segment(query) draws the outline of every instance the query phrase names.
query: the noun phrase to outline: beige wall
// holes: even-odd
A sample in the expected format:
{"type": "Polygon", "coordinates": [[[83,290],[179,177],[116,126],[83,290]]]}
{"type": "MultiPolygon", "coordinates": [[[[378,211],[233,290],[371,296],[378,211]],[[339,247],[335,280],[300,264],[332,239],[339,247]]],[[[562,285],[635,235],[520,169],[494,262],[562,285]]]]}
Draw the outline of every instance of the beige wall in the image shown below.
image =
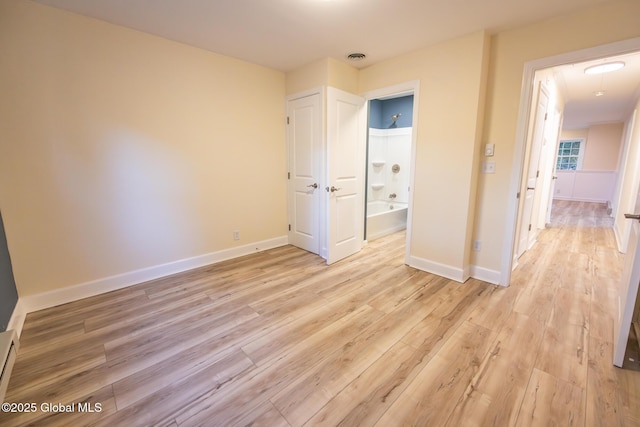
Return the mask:
{"type": "Polygon", "coordinates": [[[615,171],[618,167],[620,150],[624,128],[624,123],[613,123],[611,124],[604,124],[594,125],[584,129],[567,129],[562,131],[561,139],[568,139],[583,138],[585,141],[585,149],[582,170],[596,170],[615,171]]]}
{"type": "Polygon", "coordinates": [[[18,290],[21,297],[286,235],[286,165],[284,112],[285,78],[283,73],[27,1],[2,0],[0,8],[0,200],[18,290]],[[241,241],[232,240],[232,230],[240,230],[241,241]]]}
{"type": "Polygon", "coordinates": [[[286,74],[286,91],[287,95],[295,94],[310,89],[323,86],[331,86],[352,93],[357,93],[358,87],[359,70],[341,61],[331,58],[325,58],[291,71],[286,74]]]}
{"type": "Polygon", "coordinates": [[[583,129],[563,129],[561,133],[561,139],[573,139],[582,138],[586,141],[589,132],[589,128],[585,128],[583,129]]]}
{"type": "Polygon", "coordinates": [[[624,123],[615,123],[611,124],[592,125],[589,129],[583,162],[583,170],[608,170],[610,171],[617,170],[620,150],[624,127],[624,123]]]}
{"type": "Polygon", "coordinates": [[[421,81],[414,197],[412,255],[457,269],[468,268],[472,238],[482,239],[482,251],[475,254],[474,265],[497,272],[505,245],[505,227],[511,175],[523,68],[527,61],[639,36],[640,3],[633,0],[608,2],[575,14],[488,36],[483,31],[403,55],[359,71],[334,59],[324,59],[286,75],[282,73],[109,24],[25,1],[5,0],[0,3],[0,199],[20,296],[42,292],[285,235],[286,209],[284,95],[327,84],[358,94],[413,80],[421,81]],[[480,148],[487,141],[495,144],[496,174],[479,174],[480,148]],[[232,241],[232,230],[241,230],[241,241],[232,241]]]}
{"type": "Polygon", "coordinates": [[[503,251],[508,250],[504,243],[509,199],[516,196],[509,193],[519,109],[522,77],[525,63],[533,60],[640,36],[640,27],[636,19],[640,14],[640,1],[610,1],[572,15],[554,18],[537,24],[499,33],[491,38],[491,59],[483,141],[495,143],[497,174],[480,176],[478,213],[476,235],[483,240],[482,252],[478,253],[476,264],[489,270],[500,270],[503,251]]]}
{"type": "Polygon", "coordinates": [[[391,59],[361,70],[359,88],[362,93],[413,80],[420,80],[417,132],[416,165],[413,200],[414,204],[411,247],[412,256],[461,270],[468,266],[476,197],[475,188],[479,166],[479,148],[484,100],[485,74],[488,56],[489,40],[483,31],[446,42],[391,59]]]}

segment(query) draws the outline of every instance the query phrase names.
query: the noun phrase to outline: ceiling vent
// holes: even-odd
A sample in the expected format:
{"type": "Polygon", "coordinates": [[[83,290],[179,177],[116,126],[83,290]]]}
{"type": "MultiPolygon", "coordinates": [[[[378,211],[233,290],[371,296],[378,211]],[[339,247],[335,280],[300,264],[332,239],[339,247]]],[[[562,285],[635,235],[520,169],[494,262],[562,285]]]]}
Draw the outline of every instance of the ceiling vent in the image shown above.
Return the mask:
{"type": "Polygon", "coordinates": [[[347,58],[352,61],[360,61],[365,59],[366,57],[367,56],[363,53],[352,53],[347,55],[347,58]]]}

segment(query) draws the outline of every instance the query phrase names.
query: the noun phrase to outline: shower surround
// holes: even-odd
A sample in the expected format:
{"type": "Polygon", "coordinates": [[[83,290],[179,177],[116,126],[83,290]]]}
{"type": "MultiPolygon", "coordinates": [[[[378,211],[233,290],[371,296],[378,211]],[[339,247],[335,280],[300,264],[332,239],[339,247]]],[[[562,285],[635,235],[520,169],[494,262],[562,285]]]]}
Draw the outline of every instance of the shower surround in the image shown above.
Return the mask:
{"type": "Polygon", "coordinates": [[[371,240],[406,228],[407,210],[409,195],[408,191],[410,174],[412,128],[397,128],[381,129],[369,128],[368,158],[367,219],[367,240],[371,240]]]}

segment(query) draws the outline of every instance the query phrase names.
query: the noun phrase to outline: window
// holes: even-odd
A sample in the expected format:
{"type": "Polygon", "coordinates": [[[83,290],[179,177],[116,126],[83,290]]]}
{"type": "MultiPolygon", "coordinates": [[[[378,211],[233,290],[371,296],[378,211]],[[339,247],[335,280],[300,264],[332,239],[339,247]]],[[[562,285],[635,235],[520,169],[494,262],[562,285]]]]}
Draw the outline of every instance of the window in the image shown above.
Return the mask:
{"type": "Polygon", "coordinates": [[[574,139],[570,140],[560,140],[559,146],[556,167],[557,170],[580,170],[582,166],[582,162],[585,144],[584,139],[574,139]]]}

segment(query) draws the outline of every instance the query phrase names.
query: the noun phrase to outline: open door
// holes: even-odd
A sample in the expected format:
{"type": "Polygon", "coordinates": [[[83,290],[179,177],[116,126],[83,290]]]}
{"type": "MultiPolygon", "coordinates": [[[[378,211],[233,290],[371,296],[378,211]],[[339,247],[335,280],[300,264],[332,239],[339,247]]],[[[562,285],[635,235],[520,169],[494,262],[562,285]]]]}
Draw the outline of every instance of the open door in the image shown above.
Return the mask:
{"type": "Polygon", "coordinates": [[[623,271],[619,288],[618,301],[618,313],[616,313],[614,325],[614,359],[613,363],[615,366],[622,367],[627,343],[633,318],[640,278],[640,189],[636,198],[634,213],[630,214],[625,214],[625,217],[632,221],[624,263],[623,271]]]}
{"type": "Polygon", "coordinates": [[[554,138],[552,139],[553,143],[553,157],[550,175],[551,177],[549,191],[547,197],[545,217],[544,220],[546,225],[551,222],[551,214],[556,181],[557,177],[556,173],[557,169],[557,160],[560,137],[563,121],[563,116],[561,110],[556,110],[554,117],[554,138]]]}
{"type": "Polygon", "coordinates": [[[530,248],[535,241],[536,234],[532,224],[532,218],[534,205],[535,193],[539,175],[538,166],[543,142],[549,97],[546,88],[540,83],[538,92],[534,122],[534,127],[532,136],[528,170],[526,180],[527,186],[523,193],[524,200],[522,210],[517,251],[517,257],[519,257],[530,248]]]}
{"type": "Polygon", "coordinates": [[[327,87],[327,183],[324,189],[327,198],[327,263],[331,264],[361,250],[363,242],[364,176],[365,163],[364,159],[365,147],[366,112],[364,98],[333,88],[327,87]]]}

